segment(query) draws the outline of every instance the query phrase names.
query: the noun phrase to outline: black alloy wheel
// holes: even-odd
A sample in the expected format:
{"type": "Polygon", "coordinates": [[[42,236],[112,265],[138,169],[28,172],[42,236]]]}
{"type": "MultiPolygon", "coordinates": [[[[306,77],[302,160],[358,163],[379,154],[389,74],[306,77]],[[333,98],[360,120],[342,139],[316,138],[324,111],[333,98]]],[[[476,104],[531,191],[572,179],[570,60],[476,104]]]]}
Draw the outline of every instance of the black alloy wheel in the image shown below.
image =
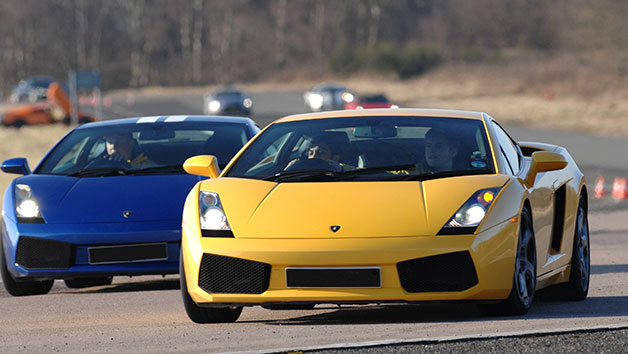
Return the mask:
{"type": "Polygon", "coordinates": [[[587,211],[585,197],[581,194],[579,201],[575,227],[571,263],[571,271],[569,281],[564,287],[564,298],[568,300],[579,301],[586,299],[589,290],[590,272],[590,242],[587,211]]]}

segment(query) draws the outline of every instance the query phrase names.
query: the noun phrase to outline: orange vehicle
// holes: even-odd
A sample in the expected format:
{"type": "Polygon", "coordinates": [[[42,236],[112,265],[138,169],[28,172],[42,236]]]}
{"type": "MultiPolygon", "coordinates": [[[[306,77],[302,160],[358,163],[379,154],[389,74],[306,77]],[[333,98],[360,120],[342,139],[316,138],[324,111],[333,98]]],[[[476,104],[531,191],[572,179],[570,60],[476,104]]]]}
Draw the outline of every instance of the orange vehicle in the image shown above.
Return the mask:
{"type": "MultiPolygon", "coordinates": [[[[71,104],[69,98],[58,83],[52,82],[48,88],[46,94],[46,101],[32,103],[18,106],[5,112],[2,118],[2,125],[9,126],[20,127],[26,125],[45,124],[49,124],[61,122],[67,124],[71,122],[70,114],[71,110],[71,104]]],[[[95,120],[92,116],[79,112],[79,123],[81,124],[94,121],[95,120]]]]}

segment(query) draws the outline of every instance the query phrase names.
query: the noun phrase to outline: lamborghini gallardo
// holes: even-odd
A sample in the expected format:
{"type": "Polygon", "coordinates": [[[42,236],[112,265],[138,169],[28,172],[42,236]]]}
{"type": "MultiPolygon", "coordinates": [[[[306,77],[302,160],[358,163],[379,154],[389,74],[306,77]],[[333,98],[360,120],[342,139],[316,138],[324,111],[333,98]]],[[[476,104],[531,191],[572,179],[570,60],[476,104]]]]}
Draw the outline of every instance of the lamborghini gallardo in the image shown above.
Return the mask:
{"type": "Polygon", "coordinates": [[[562,300],[584,300],[589,289],[590,253],[587,214],[587,189],[583,175],[566,149],[552,144],[515,141],[488,113],[466,111],[410,109],[379,109],[302,114],[281,118],[266,127],[240,151],[222,172],[211,155],[192,156],[183,165],[189,174],[212,177],[198,182],[187,196],[183,212],[180,266],[182,296],[188,316],[196,323],[236,321],[244,306],[287,306],[310,308],[318,304],[419,303],[434,301],[475,301],[482,313],[500,315],[523,315],[529,311],[537,291],[551,286],[562,300]]]}

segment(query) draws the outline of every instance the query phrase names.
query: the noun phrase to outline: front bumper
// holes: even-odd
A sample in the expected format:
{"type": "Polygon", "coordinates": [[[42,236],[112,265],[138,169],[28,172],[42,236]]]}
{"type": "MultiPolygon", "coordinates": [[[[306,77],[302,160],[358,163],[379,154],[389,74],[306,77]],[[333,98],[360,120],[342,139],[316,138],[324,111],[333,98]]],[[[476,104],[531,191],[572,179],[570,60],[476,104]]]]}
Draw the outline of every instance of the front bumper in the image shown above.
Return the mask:
{"type": "Polygon", "coordinates": [[[336,303],[415,302],[449,300],[503,300],[509,295],[512,285],[518,223],[506,221],[477,235],[435,236],[344,239],[275,239],[219,238],[199,237],[196,230],[183,227],[182,255],[188,290],[193,300],[201,306],[220,306],[225,304],[248,305],[291,302],[336,303]],[[287,269],[355,269],[368,267],[379,269],[381,285],[374,287],[310,287],[288,286],[287,269]]]}
{"type": "Polygon", "coordinates": [[[94,275],[138,275],[178,273],[180,246],[180,225],[178,221],[167,221],[89,224],[19,224],[3,217],[2,240],[8,269],[15,280],[28,279],[56,279],[94,275]],[[89,249],[95,247],[139,245],[156,245],[165,246],[165,256],[152,257],[159,260],[143,260],[142,256],[132,257],[133,261],[103,262],[97,264],[90,262],[89,249]]]}

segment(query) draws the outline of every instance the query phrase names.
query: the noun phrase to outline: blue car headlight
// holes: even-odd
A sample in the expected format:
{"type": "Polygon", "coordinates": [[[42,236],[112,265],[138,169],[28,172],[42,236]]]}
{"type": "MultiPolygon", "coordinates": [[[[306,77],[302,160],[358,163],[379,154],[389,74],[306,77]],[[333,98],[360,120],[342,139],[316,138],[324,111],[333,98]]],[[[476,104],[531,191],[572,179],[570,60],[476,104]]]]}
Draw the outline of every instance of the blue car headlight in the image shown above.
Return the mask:
{"type": "Polygon", "coordinates": [[[15,204],[18,222],[35,223],[43,223],[44,221],[40,211],[39,206],[33,196],[30,186],[23,184],[15,184],[15,204]]]}
{"type": "Polygon", "coordinates": [[[456,212],[448,222],[443,227],[438,233],[440,235],[453,235],[474,233],[481,222],[484,218],[490,206],[501,188],[489,188],[480,190],[473,194],[456,212]]]}
{"type": "Polygon", "coordinates": [[[233,237],[232,231],[223,208],[218,194],[214,192],[200,191],[199,194],[199,219],[202,236],[213,237],[233,237]]]}

